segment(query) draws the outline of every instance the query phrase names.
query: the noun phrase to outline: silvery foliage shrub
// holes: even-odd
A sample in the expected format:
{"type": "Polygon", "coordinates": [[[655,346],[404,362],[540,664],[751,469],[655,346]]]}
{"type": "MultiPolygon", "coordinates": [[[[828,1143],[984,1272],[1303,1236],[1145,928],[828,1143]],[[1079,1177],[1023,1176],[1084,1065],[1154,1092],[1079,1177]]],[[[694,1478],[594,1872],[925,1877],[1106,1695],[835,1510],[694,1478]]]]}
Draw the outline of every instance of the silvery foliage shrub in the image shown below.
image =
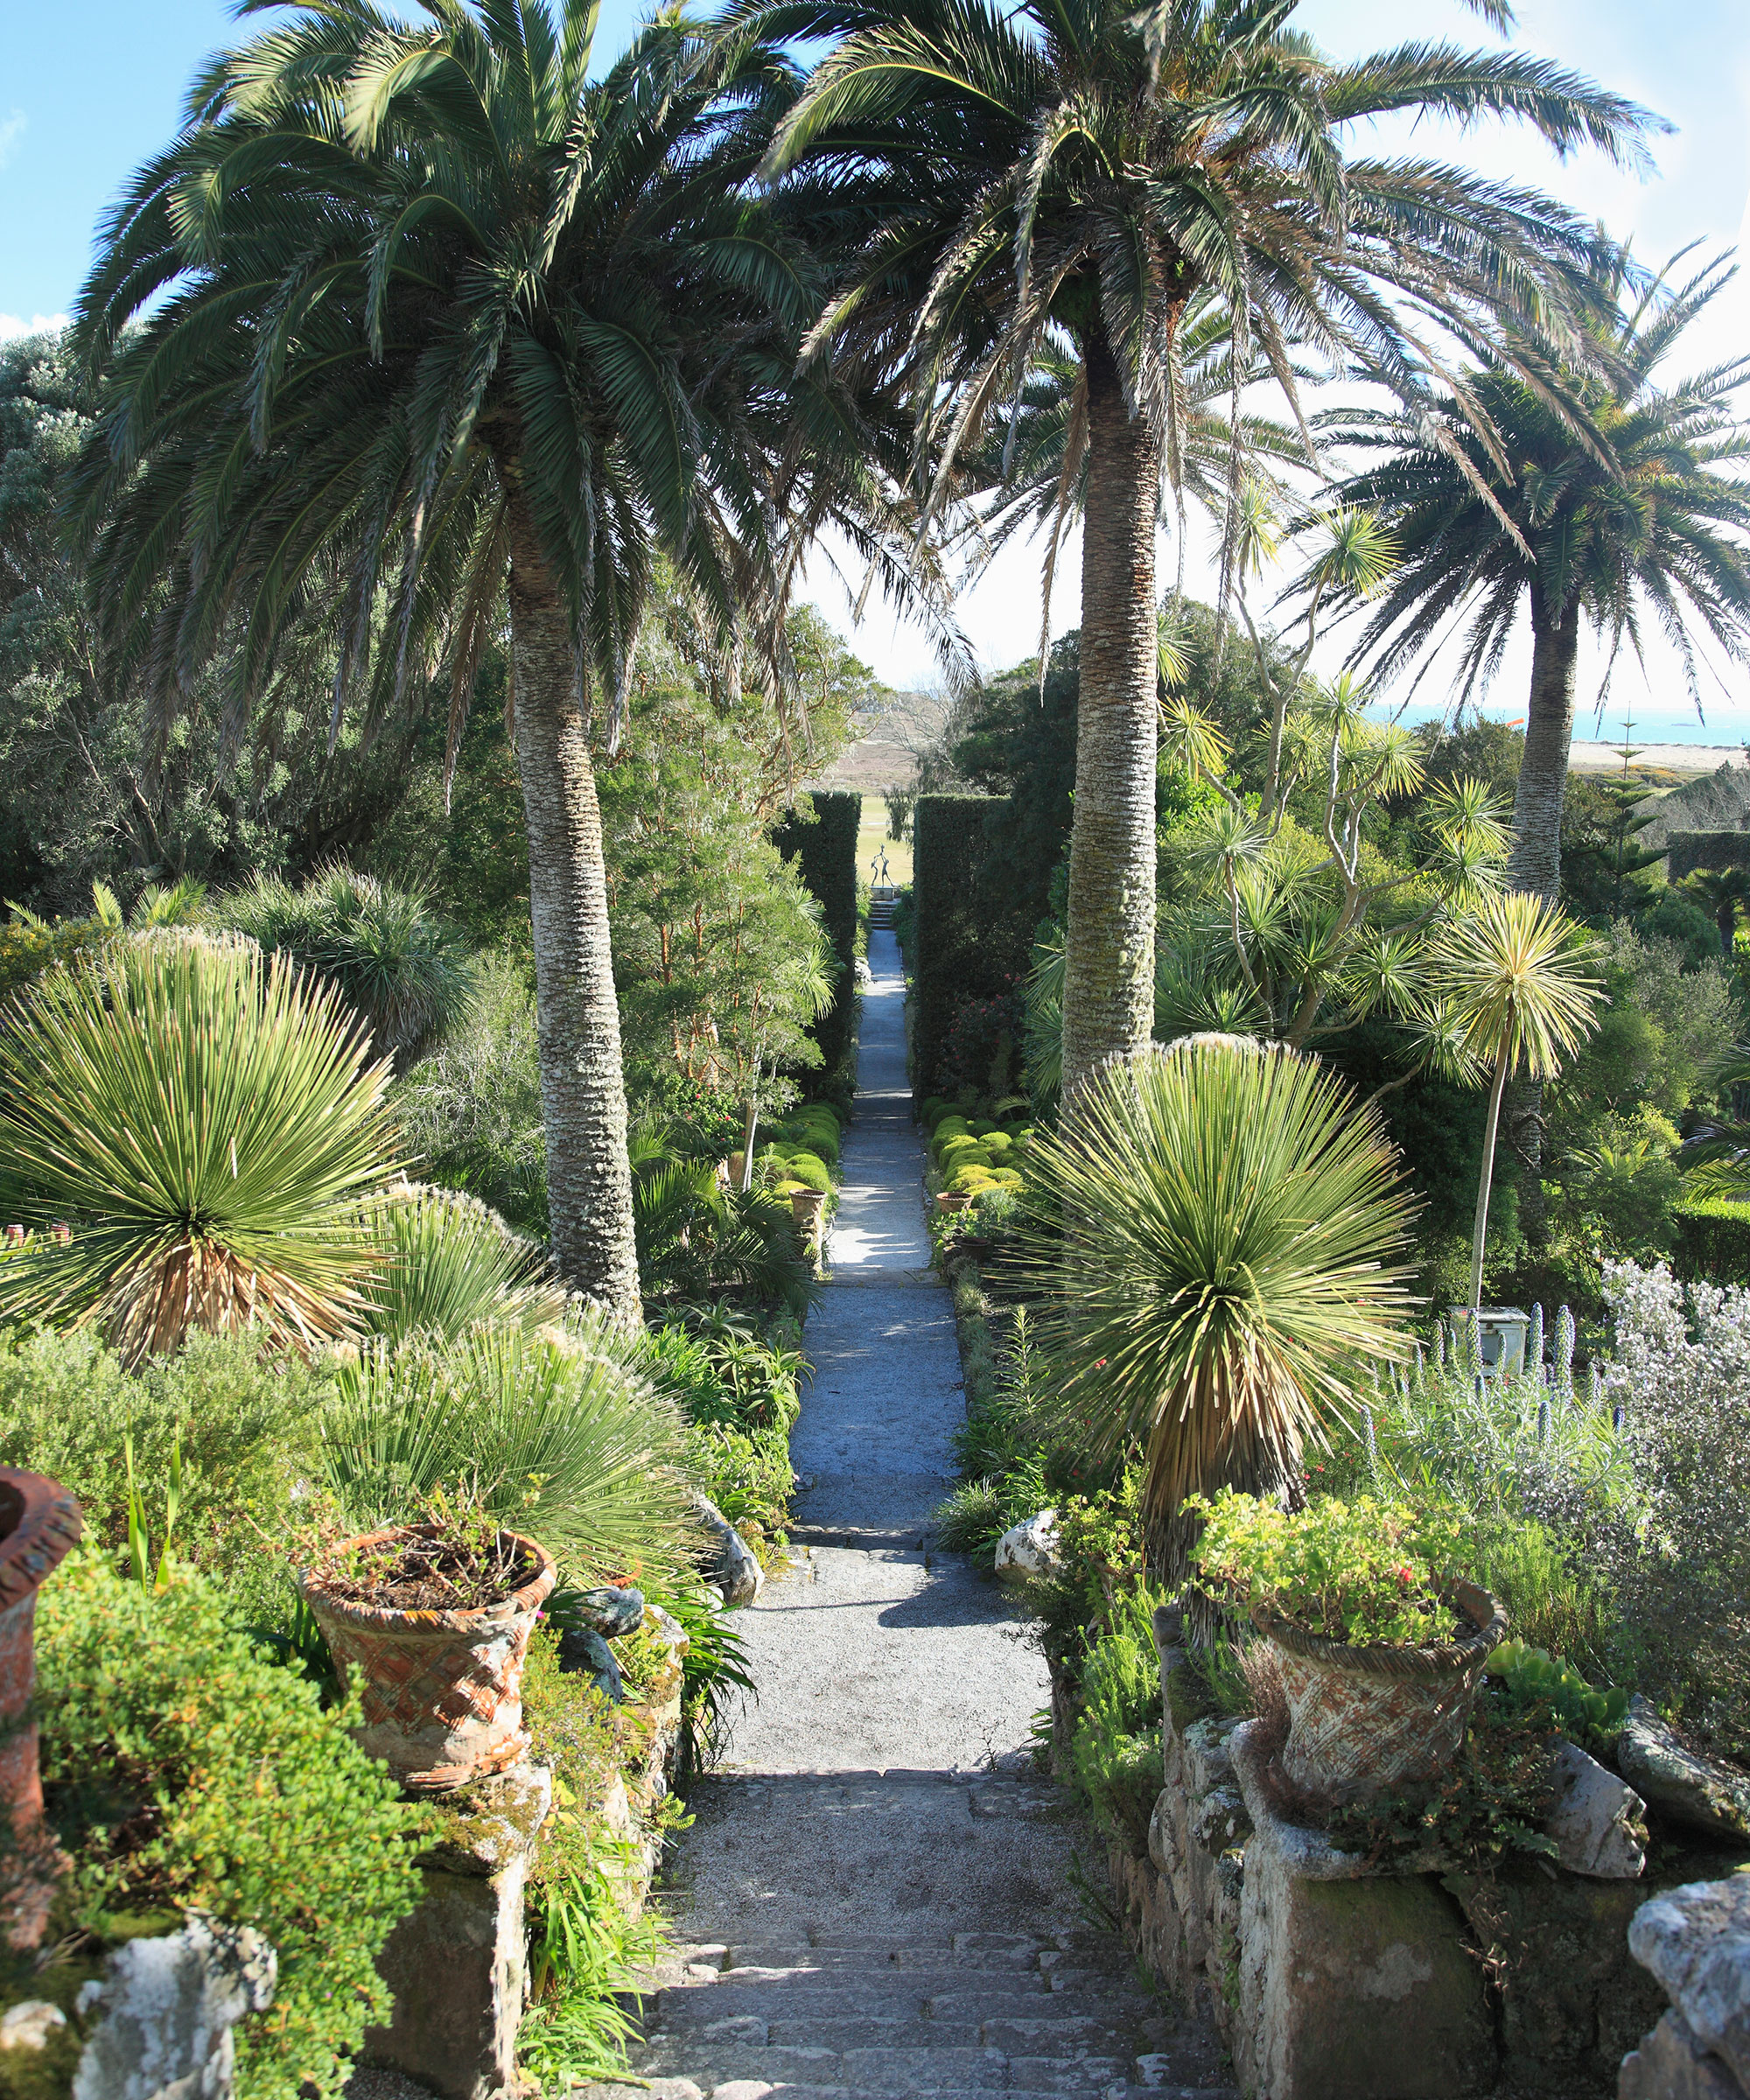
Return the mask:
{"type": "Polygon", "coordinates": [[[1605,1264],[1602,1284],[1615,1321],[1614,1354],[1605,1372],[1605,1403],[1627,1409],[1625,1439],[1635,1486],[1635,1522],[1604,1531],[1597,1544],[1618,1592],[1630,1656],[1642,1684],[1676,1706],[1685,1725],[1717,1750],[1750,1758],[1750,1290],[1696,1283],[1684,1289],[1662,1264],[1649,1270],[1626,1262],[1605,1264]]]}

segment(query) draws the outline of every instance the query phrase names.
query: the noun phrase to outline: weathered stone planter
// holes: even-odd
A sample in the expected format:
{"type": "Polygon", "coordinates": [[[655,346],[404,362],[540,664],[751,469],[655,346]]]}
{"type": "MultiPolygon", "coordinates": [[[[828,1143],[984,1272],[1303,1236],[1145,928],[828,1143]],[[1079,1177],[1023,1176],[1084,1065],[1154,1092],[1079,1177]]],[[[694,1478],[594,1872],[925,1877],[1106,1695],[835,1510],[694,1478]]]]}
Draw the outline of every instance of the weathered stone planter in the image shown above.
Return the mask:
{"type": "Polygon", "coordinates": [[[947,1214],[957,1213],[971,1208],[973,1199],[970,1194],[943,1191],[937,1194],[935,1200],[939,1211],[947,1214]]]}
{"type": "MultiPolygon", "coordinates": [[[[513,1595],[484,1607],[453,1611],[406,1610],[354,1602],[333,1595],[318,1570],[300,1572],[298,1584],[319,1625],[343,1678],[356,1670],[360,1677],[364,1723],[358,1738],[367,1754],[384,1761],[396,1780],[414,1792],[444,1792],[509,1767],[524,1755],[528,1743],[522,1727],[522,1679],[530,1635],[557,1573],[552,1557],[535,1542],[516,1535],[508,1535],[536,1564],[537,1573],[513,1595]]],[[[424,1530],[416,1527],[373,1534],[349,1544],[365,1548],[424,1530]]]]}
{"type": "Polygon", "coordinates": [[[822,1250],[825,1193],[815,1190],[799,1190],[791,1192],[790,1200],[794,1222],[813,1259],[818,1263],[822,1250]]]}
{"type": "MultiPolygon", "coordinates": [[[[1245,1724],[1199,1717],[1186,1689],[1177,1620],[1165,1611],[1155,1620],[1164,1681],[1163,1776],[1142,1855],[1115,1844],[1108,1857],[1126,1936],[1174,1998],[1216,2026],[1233,2052],[1236,2085],[1262,2100],[1477,2100],[1512,2093],[1606,2098],[1615,2092],[1619,2065],[1662,2010],[1657,1988],[1628,1953],[1629,1918],[1656,1889],[1726,1872],[1746,1853],[1692,1849],[1690,1834],[1668,1824],[1658,1832],[1641,1880],[1608,1880],[1561,1870],[1543,1858],[1509,1859],[1488,1875],[1442,1871],[1442,1863],[1400,1855],[1382,1872],[1282,1816],[1265,1785],[1245,1724]]],[[[1054,1686],[1054,1745],[1066,1753],[1074,1712],[1060,1679],[1054,1686]]],[[[1740,2100],[1704,2085],[1683,2100],[1740,2100]]],[[[1664,2087],[1625,2088],[1625,2100],[1649,2100],[1664,2087]]]]}
{"type": "Polygon", "coordinates": [[[1452,1587],[1452,1600],[1475,1630],[1463,1642],[1418,1646],[1357,1646],[1326,1638],[1254,1606],[1252,1618],[1276,1653],[1292,1723],[1280,1762],[1288,1781],[1311,1796],[1334,1803],[1367,1799],[1404,1783],[1429,1779],[1452,1761],[1461,1744],[1488,1656],[1505,1635],[1507,1618],[1495,1599],[1462,1581],[1452,1587]]]}

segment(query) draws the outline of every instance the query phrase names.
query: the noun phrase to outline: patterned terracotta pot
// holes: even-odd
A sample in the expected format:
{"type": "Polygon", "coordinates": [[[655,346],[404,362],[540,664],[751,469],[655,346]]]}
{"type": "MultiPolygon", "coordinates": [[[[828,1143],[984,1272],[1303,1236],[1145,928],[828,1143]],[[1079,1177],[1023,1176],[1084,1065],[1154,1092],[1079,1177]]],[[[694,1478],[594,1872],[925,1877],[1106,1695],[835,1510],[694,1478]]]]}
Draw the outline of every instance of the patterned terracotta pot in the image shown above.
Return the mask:
{"type": "Polygon", "coordinates": [[[822,1250],[823,1238],[823,1214],[826,1197],[824,1193],[812,1190],[791,1191],[790,1200],[794,1221],[811,1252],[818,1256],[822,1250]]]}
{"type": "Polygon", "coordinates": [[[971,1207],[973,1200],[971,1194],[943,1191],[937,1194],[936,1205],[942,1212],[952,1214],[967,1210],[971,1207]]]}
{"type": "Polygon", "coordinates": [[[10,1824],[12,1838],[0,1866],[0,1920],[11,1947],[22,1950],[38,1946],[46,1927],[57,1862],[53,1843],[41,1827],[44,1804],[38,1762],[38,1731],[28,1715],[34,1686],[34,1617],[38,1592],[45,1580],[81,1535],[79,1502],[56,1481],[31,1473],[0,1466],[0,1819],[10,1824]]]}
{"type": "Polygon", "coordinates": [[[1462,1742],[1488,1657],[1506,1634],[1506,1613],[1491,1595],[1466,1582],[1453,1583],[1448,1599],[1474,1630],[1462,1641],[1423,1646],[1354,1646],[1313,1634],[1255,1605],[1250,1616],[1273,1648],[1285,1693],[1291,1724],[1280,1765],[1290,1783],[1318,1799],[1339,1804],[1372,1798],[1401,1784],[1427,1780],[1452,1762],[1462,1742]]]}
{"type": "MultiPolygon", "coordinates": [[[[360,1674],[364,1722],[357,1735],[362,1749],[387,1763],[392,1774],[412,1792],[449,1791],[474,1778],[504,1770],[522,1757],[529,1741],[522,1726],[521,1686],[530,1636],[557,1574],[553,1558],[540,1544],[520,1535],[504,1533],[538,1564],[536,1575],[511,1596],[486,1606],[455,1611],[410,1610],[354,1602],[332,1594],[319,1569],[300,1572],[298,1585],[319,1624],[343,1681],[360,1674]]],[[[374,1546],[400,1537],[430,1535],[426,1527],[400,1527],[350,1541],[341,1550],[374,1546]]]]}

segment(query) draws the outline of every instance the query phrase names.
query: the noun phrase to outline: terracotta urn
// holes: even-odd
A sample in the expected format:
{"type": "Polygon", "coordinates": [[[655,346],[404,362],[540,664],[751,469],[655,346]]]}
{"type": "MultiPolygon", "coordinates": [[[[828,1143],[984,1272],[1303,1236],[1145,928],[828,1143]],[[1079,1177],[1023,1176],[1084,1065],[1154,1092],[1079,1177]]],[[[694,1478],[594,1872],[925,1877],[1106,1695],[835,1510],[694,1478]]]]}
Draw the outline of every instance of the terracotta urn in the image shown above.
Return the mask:
{"type": "Polygon", "coordinates": [[[20,1950],[38,1945],[42,1936],[52,1889],[55,1850],[41,1830],[44,1803],[38,1761],[38,1730],[30,1712],[35,1683],[34,1622],[37,1596],[43,1583],[81,1535],[81,1518],[78,1501],[56,1481],[28,1472],[0,1467],[0,1804],[11,1826],[10,1870],[0,1880],[0,1909],[10,1943],[20,1950]]]}
{"type": "MultiPolygon", "coordinates": [[[[530,1637],[557,1574],[554,1560],[542,1546],[520,1534],[500,1533],[500,1542],[514,1544],[536,1572],[512,1594],[483,1606],[456,1610],[411,1610],[336,1596],[322,1567],[300,1572],[298,1585],[320,1626],[343,1683],[359,1675],[364,1721],[356,1737],[366,1754],[385,1761],[393,1775],[412,1793],[439,1793],[507,1768],[522,1758],[529,1741],[522,1726],[522,1683],[530,1637]]],[[[397,1527],[346,1542],[335,1556],[430,1534],[428,1527],[397,1527]]]]}
{"type": "Polygon", "coordinates": [[[936,1195],[936,1204],[940,1211],[951,1214],[963,1211],[972,1207],[973,1198],[970,1193],[954,1193],[943,1191],[936,1195]]]}
{"type": "Polygon", "coordinates": [[[1254,1605],[1250,1617],[1275,1651],[1291,1719],[1280,1764],[1290,1783],[1320,1800],[1337,1804],[1371,1799],[1398,1786],[1431,1779],[1456,1759],[1489,1656],[1506,1634],[1507,1616],[1493,1595],[1460,1580],[1446,1594],[1470,1629],[1462,1638],[1446,1643],[1354,1645],[1318,1634],[1254,1605]]]}

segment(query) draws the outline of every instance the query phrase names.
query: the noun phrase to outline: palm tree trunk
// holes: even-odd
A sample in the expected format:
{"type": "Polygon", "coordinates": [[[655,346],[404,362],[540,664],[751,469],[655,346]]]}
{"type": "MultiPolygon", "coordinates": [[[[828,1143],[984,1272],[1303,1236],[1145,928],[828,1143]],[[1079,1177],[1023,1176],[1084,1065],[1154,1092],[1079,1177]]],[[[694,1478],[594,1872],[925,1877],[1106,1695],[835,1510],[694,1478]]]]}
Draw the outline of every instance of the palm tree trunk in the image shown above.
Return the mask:
{"type": "Polygon", "coordinates": [[[1539,594],[1533,590],[1534,650],[1525,746],[1515,795],[1512,847],[1507,876],[1510,886],[1556,902],[1559,885],[1560,830],[1573,724],[1579,615],[1578,602],[1571,604],[1558,620],[1542,615],[1539,594]]]}
{"type": "Polygon", "coordinates": [[[567,1284],[599,1302],[621,1323],[635,1326],[641,1317],[633,1218],[620,1024],[612,964],[600,812],[583,716],[570,623],[525,506],[512,496],[510,595],[515,739],[528,831],[541,1082],[547,1154],[551,1242],[557,1270],[567,1284]]]}
{"type": "Polygon", "coordinates": [[[1491,1092],[1484,1137],[1479,1194],[1474,1226],[1473,1257],[1468,1304],[1474,1314],[1479,1309],[1488,1211],[1502,1100],[1509,1061],[1504,1046],[1498,1060],[1491,1092]]]}
{"type": "MultiPolygon", "coordinates": [[[[1559,891],[1560,831],[1574,716],[1579,612],[1577,601],[1558,620],[1545,617],[1538,589],[1532,587],[1534,649],[1525,746],[1515,795],[1512,847],[1507,872],[1509,886],[1556,902],[1559,891]]],[[[1542,1084],[1527,1079],[1514,1084],[1507,1106],[1508,1136],[1521,1170],[1521,1219],[1530,1242],[1540,1249],[1547,1240],[1548,1222],[1541,1177],[1542,1084]]]]}
{"type": "Polygon", "coordinates": [[[1155,909],[1158,614],[1155,598],[1155,564],[1160,455],[1148,423],[1128,413],[1117,367],[1103,340],[1096,338],[1088,350],[1088,460],[1083,542],[1077,749],[1062,1018],[1063,1094],[1065,1100],[1105,1059],[1146,1045],[1152,1026],[1155,909]]]}

